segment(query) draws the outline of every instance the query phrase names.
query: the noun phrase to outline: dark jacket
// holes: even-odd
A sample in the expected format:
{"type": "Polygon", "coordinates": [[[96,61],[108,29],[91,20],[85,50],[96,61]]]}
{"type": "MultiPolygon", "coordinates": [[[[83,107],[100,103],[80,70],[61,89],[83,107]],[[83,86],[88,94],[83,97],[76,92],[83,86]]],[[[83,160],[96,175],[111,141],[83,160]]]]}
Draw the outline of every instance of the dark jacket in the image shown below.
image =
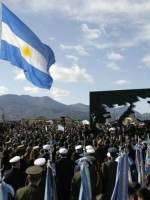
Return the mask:
{"type": "Polygon", "coordinates": [[[19,169],[15,168],[11,168],[11,169],[5,172],[4,175],[4,181],[8,184],[12,185],[13,186],[15,193],[16,191],[16,190],[20,188],[25,186],[26,178],[26,174],[22,171],[19,169]]]}
{"type": "Polygon", "coordinates": [[[55,164],[56,164],[56,185],[58,197],[59,200],[65,200],[69,199],[70,193],[71,183],[71,179],[73,176],[74,172],[75,162],[73,162],[73,161],[66,158],[62,158],[58,160],[57,160],[55,164]]]}
{"type": "Polygon", "coordinates": [[[44,193],[42,193],[38,186],[32,185],[34,184],[29,184],[28,186],[21,188],[18,190],[17,191],[15,196],[15,200],[44,200],[44,193]]]}
{"type": "Polygon", "coordinates": [[[110,198],[112,195],[112,194],[115,184],[116,177],[117,165],[117,161],[116,163],[115,159],[112,159],[108,161],[103,163],[102,166],[101,170],[102,182],[102,193],[107,194],[110,198]]]}

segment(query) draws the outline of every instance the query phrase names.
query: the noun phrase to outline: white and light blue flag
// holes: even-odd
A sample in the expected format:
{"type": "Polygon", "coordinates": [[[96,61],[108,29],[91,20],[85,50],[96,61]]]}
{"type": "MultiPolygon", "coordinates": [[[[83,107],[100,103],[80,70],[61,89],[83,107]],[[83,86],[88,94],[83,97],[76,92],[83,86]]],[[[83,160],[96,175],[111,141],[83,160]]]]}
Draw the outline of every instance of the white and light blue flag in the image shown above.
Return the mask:
{"type": "Polygon", "coordinates": [[[10,193],[11,197],[14,197],[14,193],[15,195],[13,187],[11,185],[7,184],[3,181],[0,183],[0,200],[8,200],[9,197],[8,196],[10,193]]]}
{"type": "Polygon", "coordinates": [[[2,30],[1,49],[1,53],[0,57],[4,60],[8,60],[11,64],[16,66],[24,70],[25,75],[28,80],[38,87],[43,88],[49,89],[51,87],[53,80],[51,76],[50,77],[49,69],[52,64],[54,64],[55,60],[54,54],[51,48],[48,46],[42,43],[38,37],[15,15],[3,4],[2,5],[2,30]]]}
{"type": "Polygon", "coordinates": [[[53,193],[51,185],[50,172],[50,168],[51,167],[47,166],[46,182],[45,187],[45,191],[44,200],[52,200],[52,191],[53,193]]]}

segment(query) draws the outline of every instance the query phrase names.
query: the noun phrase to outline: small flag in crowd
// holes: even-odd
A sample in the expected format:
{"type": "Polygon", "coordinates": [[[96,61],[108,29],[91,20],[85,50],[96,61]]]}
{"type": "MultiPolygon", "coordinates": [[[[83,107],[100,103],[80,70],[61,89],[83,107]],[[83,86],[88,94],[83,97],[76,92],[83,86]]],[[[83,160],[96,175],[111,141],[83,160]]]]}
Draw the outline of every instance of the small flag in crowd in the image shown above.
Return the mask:
{"type": "Polygon", "coordinates": [[[111,199],[112,200],[120,200],[120,199],[124,200],[128,200],[128,176],[129,166],[129,162],[128,155],[124,153],[123,155],[118,158],[118,163],[116,176],[116,180],[115,185],[111,199]]]}
{"type": "Polygon", "coordinates": [[[64,131],[64,126],[63,126],[59,124],[58,127],[59,132],[60,131],[64,131]]]}
{"type": "Polygon", "coordinates": [[[46,184],[44,185],[46,185],[45,190],[44,200],[58,200],[57,195],[56,187],[55,178],[56,173],[55,171],[55,167],[53,163],[51,165],[50,162],[51,161],[48,161],[47,168],[46,180],[46,184]],[[51,166],[52,173],[51,174],[51,178],[50,175],[50,166],[51,166]]]}
{"type": "Polygon", "coordinates": [[[2,32],[1,49],[1,53],[0,57],[4,60],[8,60],[11,64],[16,66],[24,70],[25,75],[28,80],[38,87],[43,88],[49,89],[51,86],[53,81],[51,75],[50,77],[49,69],[52,64],[54,64],[55,60],[54,54],[51,48],[48,46],[42,43],[40,40],[26,25],[14,14],[3,4],[2,5],[2,32]]]}
{"type": "Polygon", "coordinates": [[[137,144],[135,148],[136,152],[135,162],[138,175],[138,183],[140,183],[142,187],[145,187],[146,186],[145,177],[144,164],[143,157],[142,146],[139,144],[137,144]]]}
{"type": "Polygon", "coordinates": [[[50,172],[50,168],[51,167],[47,166],[46,182],[45,191],[44,200],[52,200],[52,190],[51,185],[50,172]]]}
{"type": "Polygon", "coordinates": [[[145,165],[145,174],[146,174],[150,173],[150,147],[149,145],[146,152],[145,165]]]}
{"type": "Polygon", "coordinates": [[[14,196],[14,190],[12,186],[8,184],[6,184],[6,183],[2,181],[0,184],[0,200],[8,200],[8,194],[10,194],[13,198],[14,196]]]}
{"type": "Polygon", "coordinates": [[[84,157],[82,158],[77,161],[80,166],[81,180],[81,184],[79,196],[79,200],[91,200],[92,198],[91,184],[90,175],[89,168],[89,164],[92,164],[91,160],[88,158],[84,157]]]}

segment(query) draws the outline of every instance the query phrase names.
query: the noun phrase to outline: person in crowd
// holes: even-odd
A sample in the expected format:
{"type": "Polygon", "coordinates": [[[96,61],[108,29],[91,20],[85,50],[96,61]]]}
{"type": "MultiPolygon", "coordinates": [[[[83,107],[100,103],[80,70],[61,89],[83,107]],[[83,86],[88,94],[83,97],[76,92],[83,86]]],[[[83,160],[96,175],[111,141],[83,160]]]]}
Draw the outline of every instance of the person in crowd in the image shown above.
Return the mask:
{"type": "Polygon", "coordinates": [[[132,182],[134,183],[130,183],[130,185],[134,190],[134,200],[138,200],[137,192],[141,187],[141,185],[137,182],[132,182]]]}
{"type": "Polygon", "coordinates": [[[39,146],[34,146],[32,150],[31,151],[29,160],[27,161],[27,165],[28,167],[34,165],[34,161],[39,157],[39,146]]]}
{"type": "Polygon", "coordinates": [[[128,200],[132,200],[135,199],[135,191],[134,186],[130,183],[129,182],[128,189],[128,200]]]}
{"type": "MultiPolygon", "coordinates": [[[[112,125],[115,128],[114,133],[110,135],[109,129],[111,125],[106,124],[99,124],[100,129],[96,131],[91,131],[89,126],[85,126],[79,123],[70,125],[71,124],[66,124],[66,128],[65,132],[59,131],[56,125],[48,126],[46,130],[44,124],[36,125],[23,124],[15,123],[13,128],[10,133],[9,129],[10,125],[6,123],[6,128],[2,134],[3,141],[2,145],[3,149],[1,161],[4,166],[2,173],[6,175],[6,182],[11,180],[10,175],[8,177],[8,171],[22,171],[20,170],[26,171],[27,167],[34,165],[34,161],[44,155],[44,151],[43,147],[45,144],[49,144],[49,137],[51,136],[53,152],[53,161],[56,165],[56,181],[58,196],[58,200],[62,200],[62,198],[66,200],[69,198],[70,192],[71,179],[76,175],[80,183],[81,178],[80,173],[80,167],[77,166],[77,170],[73,170],[75,165],[75,161],[83,156],[89,157],[92,161],[95,171],[93,176],[97,182],[97,187],[101,189],[100,196],[105,196],[109,195],[110,200],[113,189],[116,176],[117,163],[115,162],[116,152],[110,152],[107,150],[111,147],[123,150],[126,145],[126,152],[135,162],[135,146],[138,142],[138,136],[142,146],[142,141],[146,141],[148,137],[147,136],[150,131],[150,127],[142,127],[135,124],[134,127],[129,125],[127,126],[112,125]],[[8,161],[15,156],[20,156],[23,164],[22,168],[18,170],[18,165],[16,161],[16,165],[8,161]],[[69,148],[69,153],[64,154],[59,152],[61,147],[69,148]],[[90,145],[93,152],[85,152],[85,147],[90,145]],[[77,151],[80,151],[76,146],[82,146],[81,150],[82,152],[84,148],[84,154],[77,151]],[[99,172],[101,176],[97,176],[99,172]],[[26,152],[23,150],[28,149],[26,152]],[[97,165],[93,163],[99,163],[97,165]],[[11,168],[17,168],[14,170],[11,168]],[[67,189],[65,188],[67,184],[67,189]]],[[[132,181],[137,185],[137,170],[135,164],[134,164],[131,170],[132,174],[132,181]],[[134,169],[135,173],[132,173],[134,169]]],[[[16,175],[12,184],[15,184],[20,181],[20,177],[16,179],[17,175],[16,175]]],[[[150,188],[149,184],[149,180],[147,177],[147,188],[150,188]]],[[[143,156],[145,159],[146,147],[143,152],[143,156]]],[[[19,188],[24,186],[21,182],[18,185],[19,188]]],[[[134,198],[136,200],[138,199],[135,193],[134,198]]],[[[136,191],[138,186],[133,186],[136,191]]],[[[79,193],[80,184],[77,189],[79,193]]],[[[92,191],[94,187],[94,184],[92,184],[92,191]]],[[[73,183],[76,185],[77,181],[73,183]]],[[[49,156],[47,152],[47,158],[49,156]]],[[[95,197],[98,198],[99,195],[95,197]]]]}
{"type": "Polygon", "coordinates": [[[146,176],[146,180],[147,188],[150,189],[150,174],[149,172],[146,176]]]}
{"type": "Polygon", "coordinates": [[[95,150],[95,155],[97,162],[98,160],[98,164],[100,167],[102,163],[103,163],[106,156],[102,145],[102,141],[100,139],[97,144],[97,146],[95,150]]]}
{"type": "MultiPolygon", "coordinates": [[[[95,158],[92,156],[87,156],[89,155],[85,156],[91,160],[91,163],[88,163],[89,165],[90,179],[91,183],[92,199],[93,200],[97,200],[95,199],[99,197],[98,196],[102,191],[102,190],[100,182],[100,175],[96,169],[95,162],[95,158]]],[[[79,199],[79,195],[81,184],[81,174],[80,169],[78,166],[78,171],[77,169],[73,177],[71,187],[71,200],[77,200],[79,199]]]]}
{"type": "Polygon", "coordinates": [[[138,200],[150,200],[150,190],[145,187],[140,188],[137,192],[138,200]]]}
{"type": "Polygon", "coordinates": [[[83,152],[83,148],[81,144],[80,144],[76,146],[75,149],[75,150],[72,154],[71,159],[74,161],[78,160],[78,159],[82,157],[80,156],[83,152]]]}
{"type": "Polygon", "coordinates": [[[45,189],[46,177],[46,159],[44,158],[39,158],[35,160],[34,163],[35,166],[38,166],[42,168],[42,173],[41,177],[42,177],[41,181],[39,185],[39,189],[40,188],[44,194],[45,189]]]}
{"type": "Polygon", "coordinates": [[[49,158],[50,160],[50,153],[49,155],[50,146],[51,145],[47,144],[43,146],[44,152],[42,156],[41,154],[41,157],[46,159],[46,163],[48,160],[49,158]]]}
{"type": "Polygon", "coordinates": [[[26,175],[20,168],[20,157],[18,156],[14,156],[16,157],[11,158],[9,162],[11,163],[12,167],[12,168],[5,172],[4,171],[3,179],[5,183],[6,181],[6,183],[11,185],[13,188],[15,193],[17,190],[18,189],[24,186],[25,186],[26,179],[26,175]]]}
{"type": "Polygon", "coordinates": [[[26,169],[26,174],[28,174],[27,179],[29,183],[28,185],[24,187],[19,189],[19,191],[18,189],[15,196],[15,200],[44,200],[44,193],[40,190],[39,185],[41,181],[42,168],[38,166],[32,166],[26,169]]]}
{"type": "Polygon", "coordinates": [[[105,194],[101,194],[97,196],[96,195],[96,200],[110,200],[110,198],[105,194]]]}
{"type": "Polygon", "coordinates": [[[75,162],[72,162],[74,161],[68,159],[67,156],[68,150],[65,148],[61,148],[59,151],[60,155],[60,159],[56,160],[55,164],[56,166],[56,186],[58,198],[60,200],[69,200],[70,196],[71,180],[71,179],[73,176],[74,172],[75,162]]]}
{"type": "Polygon", "coordinates": [[[2,166],[4,167],[2,173],[3,171],[3,173],[11,168],[11,165],[9,161],[10,159],[10,151],[8,149],[4,149],[3,153],[2,151],[1,162],[2,166]]]}
{"type": "Polygon", "coordinates": [[[108,150],[109,154],[110,152],[111,159],[103,163],[101,167],[102,186],[102,193],[107,194],[107,196],[111,197],[115,184],[116,176],[117,166],[117,162],[115,161],[117,154],[117,149],[114,147],[110,147],[108,150]]]}

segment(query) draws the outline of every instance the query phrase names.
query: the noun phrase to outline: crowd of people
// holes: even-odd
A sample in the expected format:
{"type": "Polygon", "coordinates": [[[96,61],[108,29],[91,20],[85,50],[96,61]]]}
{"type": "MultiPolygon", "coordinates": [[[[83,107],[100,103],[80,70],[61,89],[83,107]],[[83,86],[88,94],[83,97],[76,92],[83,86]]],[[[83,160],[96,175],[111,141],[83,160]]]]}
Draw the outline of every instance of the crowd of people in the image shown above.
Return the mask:
{"type": "Polygon", "coordinates": [[[150,200],[150,171],[145,172],[145,181],[146,185],[144,187],[139,183],[138,174],[135,163],[135,145],[138,144],[142,146],[143,161],[146,161],[146,153],[149,143],[150,128],[149,127],[132,124],[121,126],[114,124],[100,125],[98,129],[91,130],[89,125],[84,125],[80,123],[76,123],[78,124],[66,125],[65,131],[59,131],[57,125],[50,125],[48,126],[44,124],[36,125],[14,124],[13,126],[9,124],[4,124],[0,134],[1,134],[1,155],[2,181],[12,186],[15,193],[14,197],[9,197],[10,199],[21,200],[44,200],[47,165],[48,161],[50,160],[51,165],[54,164],[55,168],[56,195],[58,200],[78,200],[79,198],[81,182],[82,182],[81,171],[79,163],[80,158],[86,157],[88,163],[90,175],[90,182],[92,194],[92,200],[107,200],[111,199],[115,185],[118,162],[116,160],[119,154],[124,151],[133,161],[132,165],[130,166],[131,172],[131,179],[128,186],[128,200],[150,200]]]}

